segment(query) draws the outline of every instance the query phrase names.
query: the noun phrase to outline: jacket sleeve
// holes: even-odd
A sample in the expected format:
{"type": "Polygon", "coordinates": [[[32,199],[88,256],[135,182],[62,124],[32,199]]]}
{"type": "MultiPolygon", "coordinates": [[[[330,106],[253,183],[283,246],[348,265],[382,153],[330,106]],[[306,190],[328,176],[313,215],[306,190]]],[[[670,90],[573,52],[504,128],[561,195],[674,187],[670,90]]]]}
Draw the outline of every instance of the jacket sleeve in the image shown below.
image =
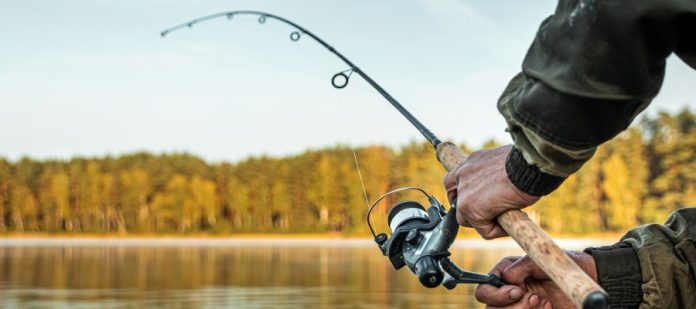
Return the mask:
{"type": "Polygon", "coordinates": [[[515,145],[507,161],[506,168],[510,179],[521,191],[538,196],[548,194],[557,188],[565,178],[579,169],[594,153],[597,146],[612,138],[628,127],[637,114],[641,112],[657,94],[663,81],[666,58],[673,52],[696,69],[696,37],[692,34],[696,26],[696,1],[682,0],[625,1],[613,0],[560,0],[554,15],[543,22],[523,62],[523,71],[512,79],[499,100],[498,109],[506,120],[515,145]]]}
{"type": "Polygon", "coordinates": [[[609,294],[611,307],[628,308],[642,307],[647,308],[696,308],[696,246],[696,208],[685,208],[673,212],[664,225],[653,224],[641,226],[630,231],[616,244],[612,246],[586,249],[585,251],[593,255],[596,263],[599,283],[609,294]]]}

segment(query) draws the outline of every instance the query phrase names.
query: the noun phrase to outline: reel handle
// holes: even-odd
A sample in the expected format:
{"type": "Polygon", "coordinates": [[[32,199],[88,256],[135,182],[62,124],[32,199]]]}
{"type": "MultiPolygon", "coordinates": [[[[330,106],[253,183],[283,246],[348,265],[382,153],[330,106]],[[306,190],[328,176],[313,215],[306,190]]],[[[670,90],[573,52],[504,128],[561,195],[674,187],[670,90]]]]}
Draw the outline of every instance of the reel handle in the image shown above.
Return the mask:
{"type": "Polygon", "coordinates": [[[458,283],[470,283],[489,284],[497,287],[501,287],[505,285],[505,282],[499,277],[493,274],[482,274],[465,271],[458,266],[447,257],[440,260],[440,264],[443,270],[450,276],[443,281],[443,285],[448,289],[454,289],[458,283]]]}
{"type": "MultiPolygon", "coordinates": [[[[573,302],[579,308],[608,308],[608,296],[605,291],[584,272],[544,231],[529,218],[527,214],[519,210],[511,210],[501,214],[497,218],[498,223],[520,246],[530,257],[561,289],[573,302]]],[[[437,146],[436,153],[438,159],[448,171],[454,170],[466,160],[467,156],[454,144],[450,142],[443,142],[437,146]]]]}
{"type": "Polygon", "coordinates": [[[441,271],[437,261],[431,256],[425,256],[416,261],[414,272],[423,286],[430,288],[434,288],[438,286],[442,283],[445,274],[441,271]]]}

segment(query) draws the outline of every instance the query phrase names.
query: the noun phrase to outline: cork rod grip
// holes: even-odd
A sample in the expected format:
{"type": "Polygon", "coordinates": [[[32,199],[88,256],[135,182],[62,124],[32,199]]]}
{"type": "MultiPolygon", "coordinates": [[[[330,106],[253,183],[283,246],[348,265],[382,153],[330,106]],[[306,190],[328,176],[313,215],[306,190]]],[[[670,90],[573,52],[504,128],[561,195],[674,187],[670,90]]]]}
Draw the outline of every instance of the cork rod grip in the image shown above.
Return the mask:
{"type": "MultiPolygon", "coordinates": [[[[561,289],[573,302],[579,308],[607,308],[608,298],[604,290],[585,273],[550,237],[523,212],[519,210],[510,210],[500,215],[497,220],[501,226],[520,246],[529,256],[561,289]]],[[[437,146],[437,155],[438,159],[448,171],[455,169],[466,160],[466,156],[455,144],[448,142],[444,142],[437,146]]]]}

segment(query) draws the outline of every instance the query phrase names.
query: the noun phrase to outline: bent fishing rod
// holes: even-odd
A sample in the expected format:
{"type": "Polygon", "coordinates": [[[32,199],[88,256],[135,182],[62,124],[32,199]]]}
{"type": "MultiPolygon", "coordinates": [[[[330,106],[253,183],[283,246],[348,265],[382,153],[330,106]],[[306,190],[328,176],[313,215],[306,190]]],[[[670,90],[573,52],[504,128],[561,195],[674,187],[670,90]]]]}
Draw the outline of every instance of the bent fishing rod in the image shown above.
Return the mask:
{"type": "MultiPolygon", "coordinates": [[[[367,223],[374,238],[383,254],[388,257],[396,269],[406,266],[416,275],[424,286],[431,287],[442,285],[450,289],[461,283],[482,283],[500,286],[505,283],[497,276],[478,274],[464,271],[449,259],[449,248],[455,240],[459,227],[456,218],[456,201],[450,201],[451,206],[448,211],[431,195],[419,188],[407,187],[391,191],[383,195],[370,205],[367,216],[367,223]],[[371,211],[387,196],[410,190],[419,191],[425,195],[431,206],[426,210],[421,204],[412,201],[402,202],[391,208],[388,216],[391,238],[384,233],[376,234],[370,220],[371,211]]],[[[519,210],[508,210],[496,219],[498,223],[520,246],[530,257],[562,290],[577,307],[588,308],[605,308],[609,305],[607,293],[572,261],[548,235],[523,212],[519,210]]],[[[457,146],[450,142],[442,142],[398,101],[361,69],[333,47],[316,35],[303,27],[285,18],[265,12],[249,10],[238,10],[218,13],[195,19],[164,30],[159,34],[163,37],[180,29],[191,28],[196,24],[218,18],[233,20],[235,16],[246,15],[257,16],[258,23],[264,24],[270,19],[286,24],[294,29],[289,36],[292,41],[297,42],[305,34],[344,62],[349,68],[334,75],[330,80],[334,88],[341,89],[347,86],[352,73],[358,74],[380,94],[416,128],[436,150],[436,156],[447,171],[452,171],[465,162],[467,157],[457,146]]]]}
{"type": "Polygon", "coordinates": [[[297,30],[290,33],[290,39],[295,42],[299,41],[302,35],[307,35],[335,55],[346,64],[348,65],[349,69],[336,73],[331,80],[333,86],[338,89],[345,88],[352,73],[356,73],[360,76],[387,100],[394,107],[436,148],[441,142],[438,138],[373,79],[333,47],[317,36],[303,27],[291,21],[279,16],[258,11],[243,10],[238,11],[224,12],[206,16],[172,27],[161,32],[160,35],[163,37],[174,31],[184,28],[191,28],[196,24],[209,20],[224,17],[229,20],[233,19],[235,15],[253,15],[258,16],[258,23],[265,24],[268,19],[274,19],[293,27],[297,30]]]}

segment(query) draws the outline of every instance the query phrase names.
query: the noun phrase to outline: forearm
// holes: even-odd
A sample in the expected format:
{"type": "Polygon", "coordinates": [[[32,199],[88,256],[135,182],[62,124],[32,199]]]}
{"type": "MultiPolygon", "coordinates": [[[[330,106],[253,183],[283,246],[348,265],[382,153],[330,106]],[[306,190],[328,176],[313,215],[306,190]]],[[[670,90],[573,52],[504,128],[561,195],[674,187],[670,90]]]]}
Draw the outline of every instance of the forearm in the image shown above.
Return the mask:
{"type": "Polygon", "coordinates": [[[659,91],[664,77],[665,59],[673,51],[688,62],[692,55],[690,45],[693,40],[683,26],[674,24],[678,17],[696,13],[696,5],[686,1],[644,1],[633,3],[610,1],[567,1],[561,0],[554,15],[543,22],[524,60],[521,73],[512,80],[498,102],[498,109],[506,120],[516,148],[525,160],[507,160],[511,180],[520,191],[539,196],[552,192],[565,178],[579,169],[594,153],[597,147],[627,128],[638,113],[642,111],[659,91]]]}
{"type": "Polygon", "coordinates": [[[517,188],[526,193],[537,196],[548,194],[557,188],[565,178],[578,170],[594,153],[598,145],[613,137],[627,127],[635,115],[648,104],[638,101],[614,101],[584,98],[557,92],[539,81],[520,73],[510,83],[498,102],[498,108],[508,124],[508,129],[514,141],[515,149],[505,163],[509,178],[517,188]]]}

